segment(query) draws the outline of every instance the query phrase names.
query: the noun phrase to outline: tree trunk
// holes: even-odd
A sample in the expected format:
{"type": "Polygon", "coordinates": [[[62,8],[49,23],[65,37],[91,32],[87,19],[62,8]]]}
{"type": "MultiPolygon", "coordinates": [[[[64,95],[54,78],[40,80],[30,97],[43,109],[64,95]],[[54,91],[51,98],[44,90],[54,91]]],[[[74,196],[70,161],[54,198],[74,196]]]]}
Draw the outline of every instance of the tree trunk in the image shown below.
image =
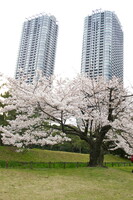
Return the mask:
{"type": "Polygon", "coordinates": [[[3,146],[2,137],[0,133],[0,146],[3,146]]]}
{"type": "Polygon", "coordinates": [[[102,167],[103,167],[104,156],[104,152],[101,146],[100,146],[96,144],[90,149],[90,157],[89,166],[92,167],[99,167],[97,166],[102,167]]]}
{"type": "Polygon", "coordinates": [[[98,136],[94,139],[96,140],[92,140],[90,148],[90,160],[89,165],[90,167],[94,167],[98,166],[103,167],[104,156],[103,141],[106,134],[110,129],[112,127],[109,125],[105,125],[107,126],[103,126],[100,131],[100,133],[98,129],[98,133],[96,135],[98,136]]]}

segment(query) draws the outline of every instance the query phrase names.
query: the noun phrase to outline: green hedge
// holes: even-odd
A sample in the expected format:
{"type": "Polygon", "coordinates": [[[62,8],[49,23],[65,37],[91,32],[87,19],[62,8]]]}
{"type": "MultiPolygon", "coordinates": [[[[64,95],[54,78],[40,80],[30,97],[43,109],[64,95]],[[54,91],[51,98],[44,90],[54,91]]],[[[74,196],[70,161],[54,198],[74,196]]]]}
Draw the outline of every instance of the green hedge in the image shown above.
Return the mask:
{"type": "MultiPolygon", "coordinates": [[[[3,168],[32,168],[30,169],[35,168],[70,168],[87,167],[88,165],[88,163],[86,162],[26,162],[10,161],[0,161],[0,167],[3,168]]],[[[116,167],[129,166],[133,166],[133,163],[129,162],[106,162],[105,161],[104,166],[109,167],[116,167]]]]}
{"type": "Polygon", "coordinates": [[[3,168],[19,168],[17,167],[22,168],[72,168],[83,167],[87,167],[88,165],[88,163],[82,162],[26,162],[10,161],[0,161],[0,167],[3,168]]]}

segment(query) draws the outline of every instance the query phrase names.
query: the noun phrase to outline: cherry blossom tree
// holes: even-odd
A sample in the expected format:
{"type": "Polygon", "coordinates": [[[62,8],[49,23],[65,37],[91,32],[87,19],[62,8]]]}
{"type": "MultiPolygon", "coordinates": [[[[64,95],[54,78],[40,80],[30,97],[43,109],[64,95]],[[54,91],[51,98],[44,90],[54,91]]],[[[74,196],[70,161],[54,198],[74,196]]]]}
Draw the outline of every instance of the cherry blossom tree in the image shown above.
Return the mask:
{"type": "Polygon", "coordinates": [[[30,144],[40,144],[38,145],[54,144],[69,140],[67,134],[77,135],[89,145],[90,149],[90,155],[89,166],[103,166],[104,151],[107,147],[107,143],[109,144],[108,148],[113,149],[120,148],[124,149],[127,154],[133,154],[133,136],[132,131],[133,127],[132,123],[133,115],[133,101],[132,96],[123,86],[119,80],[115,78],[109,81],[107,81],[102,78],[95,80],[93,80],[83,76],[78,76],[72,80],[56,78],[49,80],[43,77],[31,84],[27,84],[23,82],[10,79],[8,85],[11,96],[5,101],[6,105],[0,112],[6,112],[15,109],[17,113],[16,120],[9,120],[9,126],[3,127],[1,128],[3,133],[3,142],[6,144],[11,144],[20,147],[27,146],[30,144]]]}

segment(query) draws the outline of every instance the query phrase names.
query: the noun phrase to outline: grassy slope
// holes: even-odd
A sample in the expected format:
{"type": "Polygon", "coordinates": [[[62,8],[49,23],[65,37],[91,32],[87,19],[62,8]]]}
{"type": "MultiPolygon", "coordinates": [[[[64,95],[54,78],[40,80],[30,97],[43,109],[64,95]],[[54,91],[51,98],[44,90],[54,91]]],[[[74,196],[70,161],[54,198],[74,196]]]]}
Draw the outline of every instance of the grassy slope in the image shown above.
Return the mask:
{"type": "MultiPolygon", "coordinates": [[[[28,150],[25,152],[20,152],[18,153],[16,152],[14,147],[4,147],[0,146],[0,160],[17,161],[25,161],[42,162],[79,162],[88,162],[89,155],[85,154],[73,153],[57,151],[53,151],[36,149],[32,149],[28,150]]],[[[117,156],[110,155],[106,155],[105,157],[105,161],[108,162],[120,162],[125,161],[125,160],[117,156]]]]}
{"type": "Polygon", "coordinates": [[[132,200],[133,198],[132,190],[133,186],[133,175],[131,172],[131,167],[129,171],[124,170],[126,168],[107,168],[109,169],[103,168],[78,168],[73,169],[56,169],[34,170],[7,169],[0,169],[0,188],[1,192],[0,199],[2,200],[6,199],[7,200],[39,200],[108,200],[132,200]]]}

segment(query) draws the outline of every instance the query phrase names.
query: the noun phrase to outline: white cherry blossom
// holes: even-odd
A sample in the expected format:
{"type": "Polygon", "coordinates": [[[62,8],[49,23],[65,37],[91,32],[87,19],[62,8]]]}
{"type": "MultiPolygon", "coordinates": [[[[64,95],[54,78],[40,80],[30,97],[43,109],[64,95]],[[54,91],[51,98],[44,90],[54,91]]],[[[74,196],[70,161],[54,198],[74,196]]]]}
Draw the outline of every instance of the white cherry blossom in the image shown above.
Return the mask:
{"type": "Polygon", "coordinates": [[[90,147],[90,166],[100,165],[102,161],[101,156],[103,154],[105,143],[109,141],[114,144],[108,147],[113,149],[120,148],[124,149],[127,154],[133,154],[133,102],[132,93],[125,89],[119,80],[115,78],[109,81],[102,78],[95,80],[90,79],[80,75],[72,80],[52,77],[51,81],[43,77],[31,84],[26,84],[25,82],[8,79],[8,87],[11,95],[12,96],[5,100],[6,106],[2,109],[1,107],[1,112],[7,112],[13,109],[16,110],[17,115],[15,120],[10,120],[8,127],[2,127],[3,142],[6,144],[10,144],[18,146],[27,146],[32,144],[41,145],[52,145],[69,140],[66,136],[68,134],[74,134],[80,137],[81,139],[86,141],[90,147]],[[52,128],[54,125],[54,128],[49,133],[48,128],[52,128]]]}

